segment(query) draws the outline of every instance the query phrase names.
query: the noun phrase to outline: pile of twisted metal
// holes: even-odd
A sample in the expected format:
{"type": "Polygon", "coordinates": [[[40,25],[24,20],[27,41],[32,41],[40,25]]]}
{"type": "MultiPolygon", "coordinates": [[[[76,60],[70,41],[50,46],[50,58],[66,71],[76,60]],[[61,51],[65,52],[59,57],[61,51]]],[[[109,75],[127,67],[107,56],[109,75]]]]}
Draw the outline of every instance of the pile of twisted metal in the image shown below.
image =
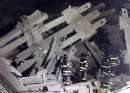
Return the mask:
{"type": "Polygon", "coordinates": [[[126,82],[130,81],[129,71],[130,61],[129,63],[130,51],[130,20],[128,10],[130,9],[125,7],[121,9],[121,14],[115,14],[115,9],[106,10],[104,2],[92,8],[91,3],[87,3],[83,5],[78,7],[72,7],[70,6],[62,12],[60,16],[52,20],[47,14],[37,10],[30,16],[22,16],[20,22],[18,22],[14,29],[2,37],[0,39],[0,93],[110,93],[118,93],[124,87],[128,86],[126,82]]]}

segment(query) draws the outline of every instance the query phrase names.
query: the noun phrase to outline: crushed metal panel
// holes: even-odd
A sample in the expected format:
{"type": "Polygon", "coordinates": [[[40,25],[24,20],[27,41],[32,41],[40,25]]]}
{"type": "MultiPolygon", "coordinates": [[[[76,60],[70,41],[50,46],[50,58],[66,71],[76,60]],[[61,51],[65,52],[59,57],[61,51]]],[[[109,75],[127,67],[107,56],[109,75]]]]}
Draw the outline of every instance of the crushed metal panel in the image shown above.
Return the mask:
{"type": "Polygon", "coordinates": [[[122,9],[122,14],[119,18],[120,26],[121,30],[124,30],[126,43],[127,51],[126,49],[125,59],[124,63],[125,61],[125,63],[130,65],[129,59],[130,55],[130,35],[129,37],[130,33],[130,18],[128,17],[128,13],[127,9],[123,8],[122,9]]]}

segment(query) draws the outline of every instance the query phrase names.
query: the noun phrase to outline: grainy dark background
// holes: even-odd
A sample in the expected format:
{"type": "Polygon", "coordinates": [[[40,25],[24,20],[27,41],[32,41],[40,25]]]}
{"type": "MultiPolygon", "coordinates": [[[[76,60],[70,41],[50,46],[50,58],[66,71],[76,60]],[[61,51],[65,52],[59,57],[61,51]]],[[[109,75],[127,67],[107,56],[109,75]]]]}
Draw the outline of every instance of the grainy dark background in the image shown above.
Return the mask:
{"type": "Polygon", "coordinates": [[[84,4],[85,2],[89,2],[89,1],[93,4],[91,5],[95,5],[101,2],[102,2],[106,3],[106,7],[108,8],[112,8],[113,7],[119,9],[123,4],[126,0],[0,0],[0,36],[2,36],[12,29],[15,25],[19,19],[21,17],[19,16],[25,15],[29,15],[35,11],[37,9],[38,9],[49,14],[50,15],[54,15],[60,13],[64,8],[68,7],[68,5],[76,6],[84,4]]]}

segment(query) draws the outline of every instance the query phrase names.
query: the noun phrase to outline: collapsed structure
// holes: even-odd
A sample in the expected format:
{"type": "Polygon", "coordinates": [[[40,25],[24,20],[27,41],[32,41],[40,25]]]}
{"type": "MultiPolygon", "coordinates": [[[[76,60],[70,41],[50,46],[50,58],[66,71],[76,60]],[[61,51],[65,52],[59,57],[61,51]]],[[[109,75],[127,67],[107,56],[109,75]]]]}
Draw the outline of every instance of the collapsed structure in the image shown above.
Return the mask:
{"type": "MultiPolygon", "coordinates": [[[[13,30],[4,36],[0,38],[0,79],[1,93],[44,93],[42,92],[50,93],[106,93],[107,90],[113,90],[121,88],[122,82],[116,86],[112,83],[119,79],[120,80],[121,73],[117,75],[116,71],[120,66],[121,62],[120,55],[112,54],[106,57],[106,53],[100,49],[96,43],[92,38],[98,31],[102,27],[106,25],[107,21],[107,17],[115,11],[113,9],[107,10],[104,13],[103,9],[105,6],[104,4],[100,4],[95,7],[91,7],[91,3],[87,3],[79,7],[70,7],[64,10],[61,14],[61,16],[53,20],[48,20],[49,16],[48,15],[37,10],[32,15],[28,16],[22,16],[22,22],[19,22],[13,30]]],[[[127,35],[129,28],[129,20],[127,10],[123,9],[123,13],[120,17],[120,28],[124,30],[127,49],[121,52],[127,51],[126,55],[128,54],[125,59],[127,60],[125,64],[129,64],[128,57],[129,59],[129,43],[127,35]]],[[[124,80],[129,80],[127,75],[124,80]]],[[[107,26],[109,30],[111,28],[107,26]]]]}

